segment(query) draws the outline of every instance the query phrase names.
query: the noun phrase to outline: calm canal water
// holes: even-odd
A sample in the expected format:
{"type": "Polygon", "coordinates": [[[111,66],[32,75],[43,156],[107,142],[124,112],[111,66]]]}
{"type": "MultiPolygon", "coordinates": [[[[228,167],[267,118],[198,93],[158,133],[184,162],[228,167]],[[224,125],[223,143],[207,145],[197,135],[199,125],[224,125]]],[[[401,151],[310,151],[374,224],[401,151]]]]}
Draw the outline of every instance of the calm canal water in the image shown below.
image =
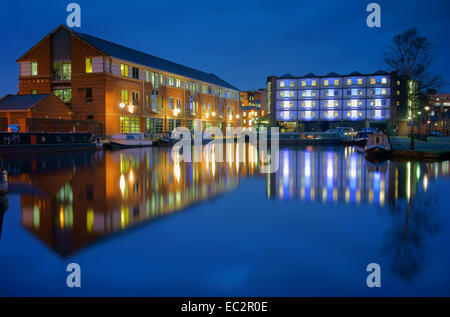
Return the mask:
{"type": "Polygon", "coordinates": [[[246,148],[246,163],[173,163],[169,149],[153,148],[107,152],[59,154],[2,158],[8,170],[11,190],[1,203],[0,244],[0,296],[23,296],[435,296],[450,295],[450,202],[450,181],[449,162],[433,163],[388,162],[377,166],[368,162],[351,148],[333,147],[280,148],[280,169],[275,174],[260,174],[256,150],[246,148]],[[66,285],[66,266],[73,262],[80,264],[82,272],[82,288],[70,290],[66,285]],[[371,289],[366,286],[366,266],[373,261],[381,266],[381,288],[371,289]]]}

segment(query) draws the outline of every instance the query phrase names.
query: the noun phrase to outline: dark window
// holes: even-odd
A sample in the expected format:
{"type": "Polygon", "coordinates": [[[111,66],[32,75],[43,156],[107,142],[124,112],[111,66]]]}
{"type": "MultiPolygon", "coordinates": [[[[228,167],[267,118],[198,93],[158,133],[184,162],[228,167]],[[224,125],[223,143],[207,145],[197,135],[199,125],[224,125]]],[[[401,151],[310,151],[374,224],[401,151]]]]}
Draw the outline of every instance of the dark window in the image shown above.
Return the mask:
{"type": "Polygon", "coordinates": [[[87,118],[89,120],[93,120],[94,119],[94,115],[88,115],[87,118]]]}
{"type": "Polygon", "coordinates": [[[93,187],[92,185],[88,185],[86,188],[86,197],[88,201],[93,201],[93,195],[94,197],[93,191],[93,187]]]}
{"type": "Polygon", "coordinates": [[[133,101],[133,105],[138,106],[139,104],[139,94],[138,92],[134,92],[132,93],[133,101]]]}
{"type": "Polygon", "coordinates": [[[93,100],[92,92],[92,88],[86,88],[86,95],[85,99],[86,103],[91,103],[93,100]]]}
{"type": "Polygon", "coordinates": [[[132,70],[132,77],[135,79],[139,79],[139,68],[133,67],[132,70]]]}

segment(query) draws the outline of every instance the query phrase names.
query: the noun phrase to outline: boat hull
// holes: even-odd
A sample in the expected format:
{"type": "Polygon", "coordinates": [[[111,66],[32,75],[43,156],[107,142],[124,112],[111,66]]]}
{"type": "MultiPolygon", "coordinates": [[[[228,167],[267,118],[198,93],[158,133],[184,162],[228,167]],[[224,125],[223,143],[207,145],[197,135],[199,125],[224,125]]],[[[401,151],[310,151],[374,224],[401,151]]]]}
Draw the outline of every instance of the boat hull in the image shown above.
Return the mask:
{"type": "Polygon", "coordinates": [[[390,153],[390,149],[380,145],[375,145],[368,147],[366,145],[365,152],[365,157],[368,159],[379,161],[385,160],[389,157],[390,153]]]}
{"type": "Polygon", "coordinates": [[[110,145],[113,148],[136,148],[147,147],[151,147],[153,146],[153,142],[149,140],[111,140],[110,145]]]}

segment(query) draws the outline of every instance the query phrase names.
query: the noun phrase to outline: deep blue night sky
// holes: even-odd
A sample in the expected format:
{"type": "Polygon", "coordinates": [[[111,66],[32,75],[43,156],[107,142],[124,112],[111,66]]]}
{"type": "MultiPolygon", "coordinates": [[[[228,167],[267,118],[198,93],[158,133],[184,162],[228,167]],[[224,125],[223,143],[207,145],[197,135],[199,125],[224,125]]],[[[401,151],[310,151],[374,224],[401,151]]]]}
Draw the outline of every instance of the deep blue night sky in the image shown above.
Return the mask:
{"type": "MultiPolygon", "coordinates": [[[[312,72],[320,75],[332,72],[349,73],[355,70],[362,72],[374,72],[381,68],[388,69],[381,59],[392,36],[414,25],[433,43],[436,58],[432,66],[432,73],[443,75],[446,81],[450,83],[450,44],[448,33],[450,29],[450,0],[396,0],[378,1],[382,10],[382,28],[367,28],[366,22],[367,13],[365,9],[370,0],[267,1],[263,0],[218,1],[212,0],[171,1],[115,0],[105,1],[77,0],[82,9],[82,28],[77,30],[205,71],[214,73],[243,90],[262,88],[268,75],[281,75],[287,73],[302,75],[312,72]]],[[[67,14],[66,5],[72,1],[18,1],[3,3],[0,12],[0,23],[2,34],[0,96],[10,93],[16,93],[18,89],[18,66],[15,61],[19,57],[59,24],[65,24],[67,14]]],[[[450,91],[448,84],[444,90],[450,91]]]]}

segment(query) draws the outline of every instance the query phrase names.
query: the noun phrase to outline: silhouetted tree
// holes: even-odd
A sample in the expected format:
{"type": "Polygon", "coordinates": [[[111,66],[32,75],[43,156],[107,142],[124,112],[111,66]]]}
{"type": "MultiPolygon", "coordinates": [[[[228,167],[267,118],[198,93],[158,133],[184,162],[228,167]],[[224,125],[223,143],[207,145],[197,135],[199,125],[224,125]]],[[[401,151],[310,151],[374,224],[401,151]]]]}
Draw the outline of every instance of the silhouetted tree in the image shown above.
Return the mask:
{"type": "Polygon", "coordinates": [[[400,34],[396,35],[393,39],[388,51],[385,53],[384,60],[389,66],[397,71],[400,77],[404,78],[408,85],[408,106],[410,107],[411,127],[411,149],[414,150],[414,120],[417,113],[421,111],[421,104],[419,95],[421,90],[436,89],[442,86],[443,81],[441,76],[430,76],[429,71],[429,67],[434,57],[431,44],[426,37],[421,37],[417,28],[411,28],[400,34]]]}

